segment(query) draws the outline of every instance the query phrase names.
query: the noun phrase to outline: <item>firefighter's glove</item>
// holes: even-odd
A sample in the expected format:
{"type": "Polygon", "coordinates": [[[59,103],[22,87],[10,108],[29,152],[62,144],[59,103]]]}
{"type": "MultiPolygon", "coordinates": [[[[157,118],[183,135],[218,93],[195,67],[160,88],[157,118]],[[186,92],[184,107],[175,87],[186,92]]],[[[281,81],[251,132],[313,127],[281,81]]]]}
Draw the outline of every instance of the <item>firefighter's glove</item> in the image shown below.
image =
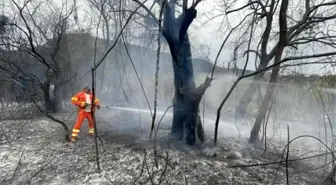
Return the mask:
{"type": "Polygon", "coordinates": [[[82,108],[86,108],[88,105],[89,104],[85,103],[84,104],[82,107],[82,108]]]}

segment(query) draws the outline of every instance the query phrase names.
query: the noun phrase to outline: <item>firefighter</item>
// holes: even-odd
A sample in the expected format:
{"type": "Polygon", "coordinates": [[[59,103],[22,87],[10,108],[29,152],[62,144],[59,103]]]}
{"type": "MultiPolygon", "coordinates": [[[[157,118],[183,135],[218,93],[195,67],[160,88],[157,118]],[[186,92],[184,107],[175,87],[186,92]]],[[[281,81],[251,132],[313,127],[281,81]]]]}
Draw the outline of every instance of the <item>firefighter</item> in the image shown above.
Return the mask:
{"type": "Polygon", "coordinates": [[[99,110],[100,108],[100,103],[97,97],[94,98],[94,102],[92,103],[91,104],[92,98],[92,94],[89,85],[85,85],[82,91],[77,94],[71,99],[72,103],[73,104],[78,107],[78,113],[77,120],[73,128],[72,133],[71,142],[75,142],[77,137],[80,132],[80,129],[83,122],[86,117],[88,119],[89,127],[89,135],[93,136],[94,134],[94,124],[93,119],[90,111],[94,112],[96,106],[99,110]]]}

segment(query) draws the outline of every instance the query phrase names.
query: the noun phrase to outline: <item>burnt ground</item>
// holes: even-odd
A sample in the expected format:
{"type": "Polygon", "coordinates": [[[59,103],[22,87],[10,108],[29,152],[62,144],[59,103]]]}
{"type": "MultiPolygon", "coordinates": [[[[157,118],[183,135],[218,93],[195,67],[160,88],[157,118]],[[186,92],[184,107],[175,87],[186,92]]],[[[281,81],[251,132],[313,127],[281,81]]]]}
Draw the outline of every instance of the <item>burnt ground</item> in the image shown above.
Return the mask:
{"type": "MultiPolygon", "coordinates": [[[[52,185],[101,184],[156,184],[160,181],[164,184],[235,184],[239,185],[274,184],[286,184],[286,163],[269,165],[258,165],[250,167],[231,167],[235,165],[245,165],[266,163],[280,160],[282,155],[281,149],[268,149],[264,154],[264,149],[254,147],[247,143],[246,137],[239,140],[235,138],[221,138],[216,148],[211,147],[213,141],[209,139],[201,146],[187,146],[168,137],[168,129],[163,129],[158,132],[157,152],[154,156],[154,142],[148,140],[148,129],[149,121],[143,121],[142,126],[143,130],[142,137],[140,126],[131,126],[130,121],[134,118],[128,114],[117,114],[113,115],[101,114],[96,117],[100,137],[102,141],[98,141],[100,157],[101,172],[98,174],[95,153],[94,138],[86,135],[87,123],[84,123],[79,139],[76,143],[64,142],[62,126],[45,118],[37,118],[26,120],[5,120],[0,123],[1,132],[0,143],[0,185],[15,184],[48,184],[52,185]]],[[[289,162],[289,178],[290,184],[319,184],[316,180],[319,176],[307,169],[314,168],[303,161],[289,162]]],[[[54,115],[60,119],[67,120],[70,128],[75,120],[67,114],[54,115]]],[[[291,157],[295,158],[293,153],[291,157]]]]}

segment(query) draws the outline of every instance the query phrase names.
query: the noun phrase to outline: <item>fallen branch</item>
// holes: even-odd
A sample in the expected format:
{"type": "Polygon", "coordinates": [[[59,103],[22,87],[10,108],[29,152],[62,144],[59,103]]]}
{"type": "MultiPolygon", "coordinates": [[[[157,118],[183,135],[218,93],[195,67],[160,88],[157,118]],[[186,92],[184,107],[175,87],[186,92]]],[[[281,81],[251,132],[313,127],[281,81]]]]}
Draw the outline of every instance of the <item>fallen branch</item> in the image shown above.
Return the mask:
{"type": "Polygon", "coordinates": [[[53,158],[47,162],[46,163],[44,162],[48,159],[46,157],[45,159],[42,163],[42,164],[45,163],[40,169],[33,174],[25,184],[30,184],[33,178],[35,177],[44,170],[45,170],[45,168],[49,163],[50,165],[50,163],[53,159],[53,158]]]}
{"type": "Polygon", "coordinates": [[[279,167],[278,167],[276,172],[274,176],[274,180],[279,169],[281,164],[284,162],[294,161],[308,159],[317,157],[330,154],[332,155],[332,159],[335,160],[336,158],[334,153],[333,152],[323,141],[316,137],[308,135],[301,135],[303,136],[299,136],[289,141],[288,143],[283,150],[281,160],[279,161],[267,163],[257,164],[245,165],[227,166],[232,168],[239,167],[251,167],[262,166],[275,164],[279,164],[279,167]],[[330,151],[327,153],[321,154],[304,158],[294,159],[283,159],[284,153],[291,143],[301,138],[310,138],[314,139],[318,141],[328,149],[330,151]]]}
{"type": "Polygon", "coordinates": [[[12,144],[9,139],[9,138],[5,132],[4,131],[2,127],[0,126],[1,131],[3,135],[4,135],[6,140],[11,147],[12,145],[12,144]]]}
{"type": "Polygon", "coordinates": [[[161,184],[163,180],[164,175],[165,176],[169,162],[169,156],[168,152],[166,152],[166,156],[164,169],[159,179],[159,183],[157,184],[161,184]]]}
{"type": "Polygon", "coordinates": [[[32,101],[35,105],[38,110],[47,117],[52,120],[62,125],[64,129],[65,133],[65,139],[66,141],[70,141],[69,135],[69,131],[68,127],[66,123],[52,116],[45,111],[43,111],[43,110],[33,99],[32,101]]]}
{"type": "Polygon", "coordinates": [[[146,158],[144,161],[144,165],[145,164],[148,175],[152,184],[153,185],[155,185],[153,178],[150,172],[149,167],[146,161],[146,158]]]}
{"type": "Polygon", "coordinates": [[[144,150],[144,156],[142,165],[140,173],[138,177],[134,180],[134,184],[136,184],[137,180],[139,180],[140,179],[142,175],[144,170],[145,162],[147,154],[146,150],[144,150]]]}
{"type": "Polygon", "coordinates": [[[18,170],[21,164],[21,160],[23,155],[23,153],[21,153],[19,160],[16,167],[12,176],[11,183],[12,183],[16,175],[16,173],[18,170]]]}

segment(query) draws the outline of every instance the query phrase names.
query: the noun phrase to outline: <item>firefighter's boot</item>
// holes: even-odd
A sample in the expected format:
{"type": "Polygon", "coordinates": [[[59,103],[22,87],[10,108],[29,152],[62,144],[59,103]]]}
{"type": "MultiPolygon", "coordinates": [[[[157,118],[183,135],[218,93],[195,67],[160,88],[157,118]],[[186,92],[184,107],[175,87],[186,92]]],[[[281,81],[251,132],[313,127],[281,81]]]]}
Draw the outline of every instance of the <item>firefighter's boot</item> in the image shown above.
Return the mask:
{"type": "MultiPolygon", "coordinates": [[[[94,136],[94,128],[89,128],[89,134],[90,136],[94,136]]],[[[91,122],[91,124],[92,124],[92,123],[91,122]]]]}
{"type": "Polygon", "coordinates": [[[77,141],[75,137],[72,137],[71,140],[71,142],[76,142],[77,141]]]}

